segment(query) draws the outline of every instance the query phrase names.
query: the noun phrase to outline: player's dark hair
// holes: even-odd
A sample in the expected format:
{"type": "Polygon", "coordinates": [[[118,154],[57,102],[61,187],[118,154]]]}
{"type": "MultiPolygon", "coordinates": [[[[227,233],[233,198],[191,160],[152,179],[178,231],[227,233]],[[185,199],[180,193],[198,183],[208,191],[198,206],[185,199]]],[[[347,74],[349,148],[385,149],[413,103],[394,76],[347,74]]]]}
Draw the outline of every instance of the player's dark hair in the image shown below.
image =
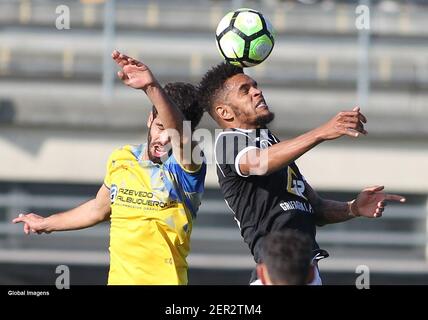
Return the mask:
{"type": "Polygon", "coordinates": [[[310,272],[312,256],[312,242],[309,237],[295,230],[287,230],[285,231],[276,231],[269,234],[264,238],[262,246],[262,261],[266,266],[271,281],[276,284],[303,285],[307,283],[308,277],[310,272]]]}
{"type": "MultiPolygon", "coordinates": [[[[168,96],[182,112],[185,119],[191,122],[192,132],[200,121],[202,117],[204,111],[199,103],[197,90],[195,86],[189,83],[179,82],[172,83],[167,83],[163,88],[165,92],[168,96]]],[[[152,111],[155,118],[158,114],[157,109],[153,105],[152,111]]]]}
{"type": "Polygon", "coordinates": [[[244,73],[243,68],[235,66],[229,63],[223,62],[213,67],[205,74],[200,82],[198,87],[199,93],[199,101],[200,105],[214,117],[214,109],[215,103],[224,87],[225,82],[230,78],[235,75],[244,73]]]}

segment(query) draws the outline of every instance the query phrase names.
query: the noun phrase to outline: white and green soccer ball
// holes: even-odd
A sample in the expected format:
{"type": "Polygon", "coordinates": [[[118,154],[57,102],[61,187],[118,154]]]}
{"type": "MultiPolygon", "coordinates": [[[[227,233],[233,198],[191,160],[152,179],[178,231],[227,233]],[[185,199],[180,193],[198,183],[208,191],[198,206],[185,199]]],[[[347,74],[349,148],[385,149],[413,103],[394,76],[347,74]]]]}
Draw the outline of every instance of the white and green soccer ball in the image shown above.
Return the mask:
{"type": "Polygon", "coordinates": [[[216,40],[217,46],[222,56],[231,64],[242,67],[249,67],[257,65],[264,61],[270,54],[274,46],[274,31],[272,26],[268,19],[259,12],[251,9],[243,8],[232,12],[227,13],[220,21],[216,30],[216,40]]]}

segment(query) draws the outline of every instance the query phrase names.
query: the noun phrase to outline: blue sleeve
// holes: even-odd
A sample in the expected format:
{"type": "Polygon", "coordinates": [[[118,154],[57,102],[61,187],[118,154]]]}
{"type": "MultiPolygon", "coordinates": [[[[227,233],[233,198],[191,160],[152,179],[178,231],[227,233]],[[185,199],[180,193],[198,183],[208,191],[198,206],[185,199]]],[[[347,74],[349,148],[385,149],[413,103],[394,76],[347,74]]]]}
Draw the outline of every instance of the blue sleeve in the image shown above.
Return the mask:
{"type": "Polygon", "coordinates": [[[189,193],[204,193],[204,184],[206,173],[206,165],[205,161],[201,164],[198,170],[193,171],[189,171],[183,168],[178,162],[172,154],[168,160],[164,163],[165,167],[174,175],[179,182],[184,192],[189,193]]]}
{"type": "Polygon", "coordinates": [[[176,160],[172,154],[164,164],[165,168],[173,175],[175,180],[177,181],[179,190],[175,190],[177,196],[183,201],[185,205],[190,211],[193,217],[196,217],[202,198],[204,191],[204,185],[206,173],[206,164],[204,160],[198,169],[198,170],[191,172],[183,168],[176,160]]]}

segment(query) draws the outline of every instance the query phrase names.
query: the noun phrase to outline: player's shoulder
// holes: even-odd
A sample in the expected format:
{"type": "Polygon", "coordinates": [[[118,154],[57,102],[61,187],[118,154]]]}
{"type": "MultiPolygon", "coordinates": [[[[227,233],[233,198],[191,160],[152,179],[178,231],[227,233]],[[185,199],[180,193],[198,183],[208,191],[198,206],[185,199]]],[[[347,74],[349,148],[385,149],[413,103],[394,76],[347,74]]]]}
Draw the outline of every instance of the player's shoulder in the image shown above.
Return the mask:
{"type": "Polygon", "coordinates": [[[174,172],[172,173],[183,172],[187,174],[196,175],[196,174],[200,175],[205,176],[206,172],[206,165],[207,167],[206,159],[204,154],[201,155],[201,157],[192,170],[190,170],[184,166],[178,161],[174,155],[175,154],[171,154],[169,158],[164,162],[163,167],[168,170],[174,172]]]}
{"type": "Polygon", "coordinates": [[[144,148],[144,144],[135,145],[133,144],[128,144],[114,150],[110,155],[109,159],[110,161],[125,160],[137,160],[141,158],[144,148]]]}
{"type": "Polygon", "coordinates": [[[218,134],[216,139],[216,143],[217,143],[224,140],[230,139],[234,139],[236,137],[241,138],[248,138],[253,134],[254,130],[255,129],[249,129],[231,128],[227,128],[229,129],[225,129],[218,134]]]}

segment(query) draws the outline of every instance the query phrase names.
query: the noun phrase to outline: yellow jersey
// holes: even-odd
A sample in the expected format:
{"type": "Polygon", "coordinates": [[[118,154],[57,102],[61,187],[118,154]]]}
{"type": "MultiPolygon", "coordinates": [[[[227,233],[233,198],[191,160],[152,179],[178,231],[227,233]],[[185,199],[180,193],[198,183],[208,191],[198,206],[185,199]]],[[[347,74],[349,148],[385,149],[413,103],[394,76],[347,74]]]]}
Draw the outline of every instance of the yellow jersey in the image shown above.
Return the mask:
{"type": "Polygon", "coordinates": [[[172,155],[163,164],[158,164],[151,161],[142,159],[145,150],[146,144],[136,146],[128,145],[113,152],[109,158],[104,184],[110,189],[111,211],[110,246],[110,267],[108,281],[108,285],[128,285],[132,284],[145,285],[157,284],[174,285],[182,285],[187,284],[187,271],[188,267],[186,259],[190,248],[190,237],[192,229],[192,221],[196,216],[204,189],[204,182],[207,164],[203,163],[196,171],[192,172],[185,170],[172,155]]]}

